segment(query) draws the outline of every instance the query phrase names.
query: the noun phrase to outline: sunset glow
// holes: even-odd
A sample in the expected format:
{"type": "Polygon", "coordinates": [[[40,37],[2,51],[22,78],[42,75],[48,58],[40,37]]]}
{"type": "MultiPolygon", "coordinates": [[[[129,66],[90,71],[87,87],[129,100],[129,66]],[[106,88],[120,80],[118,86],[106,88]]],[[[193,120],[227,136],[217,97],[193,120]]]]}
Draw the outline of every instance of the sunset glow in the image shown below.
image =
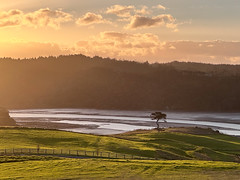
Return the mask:
{"type": "Polygon", "coordinates": [[[27,0],[9,2],[5,1],[0,1],[0,57],[7,57],[20,58],[67,54],[82,54],[90,56],[99,56],[140,61],[159,62],[167,62],[176,60],[181,61],[189,61],[209,63],[215,63],[240,64],[240,24],[238,23],[240,15],[240,3],[236,0],[201,1],[173,0],[151,1],[147,0],[139,1],[135,0],[130,2],[125,1],[93,0],[86,1],[70,0],[43,0],[39,1],[27,0]]]}

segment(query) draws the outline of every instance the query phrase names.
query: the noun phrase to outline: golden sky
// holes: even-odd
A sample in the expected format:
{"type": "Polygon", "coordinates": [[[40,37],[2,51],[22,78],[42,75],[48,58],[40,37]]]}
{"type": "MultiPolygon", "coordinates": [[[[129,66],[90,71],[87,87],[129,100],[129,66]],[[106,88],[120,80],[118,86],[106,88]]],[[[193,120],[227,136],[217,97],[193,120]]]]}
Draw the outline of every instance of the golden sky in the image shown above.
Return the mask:
{"type": "Polygon", "coordinates": [[[140,61],[159,62],[167,62],[176,60],[181,61],[192,61],[210,63],[223,63],[236,64],[240,63],[240,26],[239,22],[240,12],[240,5],[239,0],[191,0],[163,0],[159,1],[139,0],[126,1],[118,0],[111,1],[107,0],[90,0],[86,1],[74,0],[26,0],[10,1],[0,0],[0,57],[11,57],[18,58],[33,57],[66,54],[76,54],[80,53],[91,56],[99,56],[140,61]]]}

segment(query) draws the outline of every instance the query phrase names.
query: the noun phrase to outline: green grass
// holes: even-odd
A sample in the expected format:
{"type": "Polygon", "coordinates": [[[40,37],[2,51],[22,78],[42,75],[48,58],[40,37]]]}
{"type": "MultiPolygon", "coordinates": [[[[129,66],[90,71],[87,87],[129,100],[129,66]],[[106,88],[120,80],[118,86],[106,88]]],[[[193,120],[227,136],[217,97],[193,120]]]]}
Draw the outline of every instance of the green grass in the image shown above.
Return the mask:
{"type": "Polygon", "coordinates": [[[41,161],[52,160],[61,159],[57,157],[45,156],[0,156],[0,164],[5,163],[19,162],[32,161],[41,161]]]}
{"type": "Polygon", "coordinates": [[[25,157],[23,161],[19,161],[19,157],[16,156],[17,162],[13,162],[14,157],[11,157],[9,162],[4,162],[0,163],[0,179],[134,179],[138,180],[145,179],[170,179],[168,180],[177,179],[193,179],[197,180],[212,179],[232,179],[230,180],[239,179],[240,175],[240,164],[229,162],[217,162],[186,160],[165,161],[151,160],[118,160],[96,159],[58,159],[50,158],[45,159],[28,156],[30,157],[25,157]],[[25,160],[29,158],[29,161],[25,160]]]}
{"type": "Polygon", "coordinates": [[[193,180],[218,179],[225,180],[229,179],[234,180],[240,178],[240,167],[238,154],[240,154],[240,138],[220,134],[209,130],[204,133],[199,133],[202,129],[168,129],[162,132],[141,130],[112,136],[99,136],[75,133],[53,130],[31,129],[25,128],[0,128],[0,149],[21,148],[37,148],[38,144],[40,148],[59,149],[83,150],[92,151],[105,151],[129,154],[137,156],[152,157],[161,160],[136,160],[104,159],[69,159],[56,157],[34,156],[0,156],[0,179],[125,179],[129,180],[162,179],[186,179],[193,180]],[[236,161],[234,162],[225,162],[227,161],[236,161]]]}
{"type": "Polygon", "coordinates": [[[226,161],[232,161],[239,162],[240,146],[240,138],[224,135],[217,133],[193,134],[178,132],[172,132],[167,130],[162,132],[157,132],[156,130],[148,131],[136,131],[113,136],[100,136],[83,134],[52,130],[31,129],[23,128],[0,128],[0,149],[21,148],[37,148],[38,144],[42,148],[67,149],[76,150],[99,151],[118,153],[169,160],[203,160],[226,161]]]}

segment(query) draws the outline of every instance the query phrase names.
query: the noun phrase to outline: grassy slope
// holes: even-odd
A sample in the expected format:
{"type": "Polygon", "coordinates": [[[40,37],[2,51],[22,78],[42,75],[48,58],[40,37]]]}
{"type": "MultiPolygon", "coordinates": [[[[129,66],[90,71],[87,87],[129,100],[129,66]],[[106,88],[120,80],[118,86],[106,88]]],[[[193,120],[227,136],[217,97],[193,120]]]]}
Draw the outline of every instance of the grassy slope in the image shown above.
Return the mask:
{"type": "Polygon", "coordinates": [[[225,161],[239,161],[237,154],[239,154],[240,146],[240,139],[235,137],[220,134],[211,132],[203,134],[190,134],[178,132],[172,132],[168,131],[164,132],[150,131],[138,131],[112,136],[99,136],[66,132],[50,130],[28,129],[20,129],[2,128],[0,131],[0,149],[7,148],[36,148],[38,144],[42,148],[46,148],[88,150],[96,151],[94,150],[123,153],[148,157],[152,157],[160,159],[186,160],[189,159],[208,160],[225,161]]]}
{"type": "Polygon", "coordinates": [[[9,157],[9,159],[2,157],[0,157],[0,179],[10,178],[13,179],[17,178],[22,179],[95,179],[151,179],[197,179],[201,180],[206,179],[238,179],[240,175],[240,165],[236,163],[226,162],[224,163],[220,162],[198,161],[181,160],[171,161],[136,160],[116,160],[84,159],[62,159],[46,158],[44,159],[36,157],[29,157],[29,161],[26,161],[27,157],[21,160],[19,157],[9,157]],[[14,158],[15,158],[17,162],[13,162],[14,158]],[[2,159],[6,162],[4,164],[2,159]],[[7,163],[8,161],[12,163],[7,163]]]}
{"type": "MultiPolygon", "coordinates": [[[[0,148],[18,148],[16,147],[36,148],[38,144],[43,148],[58,148],[75,149],[100,150],[125,153],[162,158],[163,159],[207,159],[227,161],[233,161],[237,160],[235,154],[240,147],[240,139],[208,131],[202,134],[196,134],[197,131],[191,132],[172,132],[172,128],[165,132],[147,131],[138,131],[112,136],[98,136],[57,131],[33,129],[20,129],[2,128],[0,131],[0,148]]],[[[240,164],[232,162],[206,161],[190,160],[130,160],[96,159],[71,159],[31,156],[15,156],[9,157],[0,156],[0,179],[96,179],[176,179],[193,179],[197,180],[212,179],[239,179],[240,175],[240,164]]]]}

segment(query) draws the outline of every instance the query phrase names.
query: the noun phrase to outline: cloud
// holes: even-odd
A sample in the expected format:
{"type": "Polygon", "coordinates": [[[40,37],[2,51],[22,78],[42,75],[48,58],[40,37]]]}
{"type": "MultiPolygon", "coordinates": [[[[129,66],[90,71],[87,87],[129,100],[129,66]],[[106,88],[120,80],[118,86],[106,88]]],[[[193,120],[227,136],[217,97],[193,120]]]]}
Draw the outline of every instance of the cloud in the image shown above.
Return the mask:
{"type": "Polygon", "coordinates": [[[180,61],[186,61],[197,62],[212,63],[219,64],[217,63],[234,64],[240,64],[240,42],[235,42],[215,41],[205,42],[183,41],[163,42],[155,35],[150,33],[146,33],[142,34],[140,33],[132,34],[120,32],[110,31],[105,31],[87,41],[78,41],[76,48],[76,53],[82,53],[86,55],[93,56],[97,55],[105,57],[109,57],[113,58],[133,60],[145,62],[146,60],[150,62],[168,62],[177,60],[180,61]]]}
{"type": "Polygon", "coordinates": [[[30,42],[1,42],[0,45],[0,49],[1,49],[0,53],[0,57],[4,57],[21,58],[29,58],[43,56],[56,56],[64,54],[71,54],[73,50],[69,49],[63,48],[59,45],[55,43],[50,43],[30,42]]]}
{"type": "Polygon", "coordinates": [[[130,24],[128,26],[127,24],[127,29],[145,28],[157,26],[165,26],[169,28],[176,28],[175,19],[172,15],[168,14],[163,14],[150,18],[152,17],[138,16],[134,16],[131,20],[130,24]]]}
{"type": "Polygon", "coordinates": [[[80,53],[91,56],[100,55],[98,56],[140,61],[145,62],[145,61],[154,62],[168,62],[176,60],[181,61],[185,61],[211,63],[220,64],[218,63],[233,64],[240,64],[240,42],[213,41],[205,42],[184,41],[162,42],[160,40],[156,35],[149,33],[140,34],[142,33],[133,34],[111,31],[105,31],[94,37],[86,41],[79,41],[75,47],[64,48],[60,45],[55,43],[23,42],[0,42],[0,57],[28,58],[42,56],[54,56],[78,53],[80,53]]]}
{"type": "Polygon", "coordinates": [[[162,47],[161,51],[158,52],[162,54],[161,59],[161,60],[168,61],[176,60],[183,61],[203,62],[208,63],[224,63],[231,64],[236,63],[240,64],[240,53],[238,50],[240,47],[240,42],[236,42],[216,41],[205,42],[183,41],[176,41],[174,42],[166,42],[162,47]]]}
{"type": "Polygon", "coordinates": [[[0,28],[3,27],[16,26],[20,24],[18,20],[13,20],[15,21],[11,20],[7,20],[7,21],[0,22],[0,28]]]}
{"type": "Polygon", "coordinates": [[[72,20],[72,15],[61,10],[51,10],[48,8],[44,8],[46,9],[40,9],[37,11],[30,13],[26,14],[24,20],[25,18],[25,23],[30,26],[39,27],[51,27],[56,29],[60,28],[61,23],[68,22],[72,20]]]}
{"type": "Polygon", "coordinates": [[[97,36],[93,37],[91,40],[87,41],[79,41],[77,44],[77,52],[92,56],[97,55],[108,57],[130,59],[137,57],[147,56],[148,55],[154,53],[155,50],[160,46],[159,42],[160,42],[157,36],[149,33],[141,34],[131,34],[119,32],[109,31],[105,31],[107,32],[102,32],[97,36]]]}
{"type": "Polygon", "coordinates": [[[151,7],[154,8],[159,9],[166,10],[166,7],[160,4],[156,6],[151,7]]]}
{"type": "Polygon", "coordinates": [[[134,6],[125,6],[119,5],[115,5],[113,6],[112,6],[108,8],[107,7],[106,13],[109,14],[114,14],[120,17],[130,17],[132,12],[136,9],[135,8],[134,6]]]}
{"type": "Polygon", "coordinates": [[[107,7],[106,14],[114,14],[118,16],[118,17],[125,18],[129,18],[133,16],[134,15],[145,15],[150,14],[150,11],[149,11],[147,6],[143,6],[139,9],[138,9],[134,6],[130,5],[132,6],[113,5],[115,6],[112,6],[108,8],[107,7]]]}
{"type": "Polygon", "coordinates": [[[145,15],[150,14],[150,11],[149,11],[147,6],[144,6],[140,9],[136,9],[135,12],[136,14],[141,15],[145,15]]]}
{"type": "Polygon", "coordinates": [[[101,34],[101,38],[105,39],[103,38],[118,40],[118,41],[122,41],[129,37],[130,37],[130,35],[126,33],[123,33],[111,31],[105,31],[107,32],[102,32],[101,34]]]}
{"type": "Polygon", "coordinates": [[[165,46],[165,47],[172,46],[176,47],[176,49],[175,53],[179,54],[198,55],[212,56],[219,57],[219,56],[226,57],[236,57],[240,56],[240,51],[239,53],[240,46],[240,42],[236,42],[216,41],[202,42],[186,41],[178,41],[174,42],[168,42],[165,46]]]}
{"type": "Polygon", "coordinates": [[[61,24],[65,22],[68,22],[72,20],[72,15],[61,10],[51,10],[48,8],[44,8],[46,9],[40,9],[36,11],[28,13],[24,13],[23,11],[17,10],[18,9],[8,11],[4,11],[0,13],[0,27],[19,26],[28,26],[37,28],[38,27],[51,27],[55,29],[59,29],[61,24]]]}
{"type": "Polygon", "coordinates": [[[8,10],[10,11],[6,11],[0,12],[0,27],[16,26],[21,24],[23,13],[22,11],[18,10],[8,10]]]}
{"type": "Polygon", "coordinates": [[[236,57],[231,57],[229,58],[230,62],[236,64],[234,63],[240,64],[240,56],[236,57]]]}
{"type": "Polygon", "coordinates": [[[10,11],[6,11],[0,12],[0,19],[8,18],[13,17],[13,16],[22,14],[23,12],[19,10],[8,10],[10,11]]]}
{"type": "Polygon", "coordinates": [[[103,18],[102,16],[94,13],[89,12],[87,13],[76,21],[76,24],[79,25],[89,25],[93,24],[106,23],[112,23],[104,19],[103,18]]]}

